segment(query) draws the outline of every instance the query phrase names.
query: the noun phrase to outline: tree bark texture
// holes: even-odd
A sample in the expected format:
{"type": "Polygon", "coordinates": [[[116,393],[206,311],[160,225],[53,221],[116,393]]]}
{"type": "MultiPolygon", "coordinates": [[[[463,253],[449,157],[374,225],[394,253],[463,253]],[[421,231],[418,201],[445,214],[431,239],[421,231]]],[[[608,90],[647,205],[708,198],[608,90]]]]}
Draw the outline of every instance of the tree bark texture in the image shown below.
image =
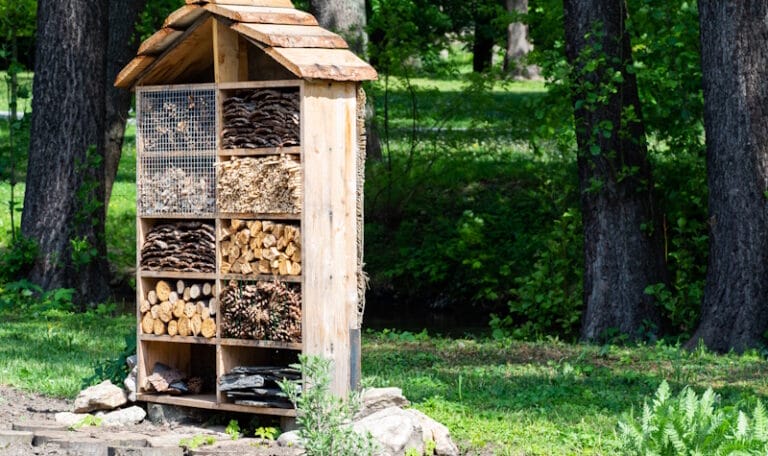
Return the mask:
{"type": "Polygon", "coordinates": [[[765,192],[768,188],[768,62],[768,22],[768,4],[763,0],[700,0],[699,4],[708,174],[710,226],[709,260],[700,323],[689,345],[696,345],[700,339],[712,350],[726,351],[732,348],[739,351],[758,345],[768,325],[768,209],[765,192]]]}
{"type": "Polygon", "coordinates": [[[365,0],[310,0],[310,12],[315,16],[322,27],[329,29],[343,36],[347,41],[351,50],[361,56],[365,55],[367,43],[366,23],[366,9],[365,0]]]}
{"type": "Polygon", "coordinates": [[[38,20],[31,134],[22,227],[23,235],[38,241],[39,254],[29,278],[46,289],[61,287],[75,288],[80,303],[98,302],[108,295],[108,271],[104,236],[103,183],[104,175],[103,160],[98,146],[103,125],[104,95],[104,51],[106,43],[106,6],[102,0],[41,0],[38,4],[38,20]]]}
{"type": "Polygon", "coordinates": [[[113,185],[116,178],[123,144],[126,123],[131,101],[131,93],[127,90],[114,87],[114,81],[118,73],[135,55],[139,45],[139,41],[135,35],[135,26],[139,16],[147,0],[109,0],[108,23],[108,41],[106,49],[105,108],[105,118],[103,142],[105,169],[105,213],[110,199],[113,185]]]}
{"type": "Polygon", "coordinates": [[[652,298],[644,293],[646,286],[664,281],[664,261],[660,230],[652,194],[651,171],[648,158],[635,76],[625,70],[631,63],[630,40],[625,28],[626,8],[624,1],[608,0],[564,0],[567,57],[573,68],[574,84],[572,91],[578,147],[578,165],[585,244],[584,300],[585,306],[581,334],[584,339],[592,340],[601,338],[614,329],[635,338],[647,321],[659,326],[660,320],[652,298]],[[590,97],[596,93],[603,93],[604,101],[590,97]],[[617,71],[621,73],[621,79],[614,78],[617,71]]]}
{"type": "MultiPolygon", "coordinates": [[[[507,47],[504,62],[504,71],[515,76],[519,76],[528,77],[528,71],[523,59],[533,49],[533,45],[528,41],[528,24],[521,22],[512,22],[508,25],[507,36],[507,47]]],[[[509,13],[527,14],[528,10],[528,0],[506,0],[506,8],[509,13]]]]}

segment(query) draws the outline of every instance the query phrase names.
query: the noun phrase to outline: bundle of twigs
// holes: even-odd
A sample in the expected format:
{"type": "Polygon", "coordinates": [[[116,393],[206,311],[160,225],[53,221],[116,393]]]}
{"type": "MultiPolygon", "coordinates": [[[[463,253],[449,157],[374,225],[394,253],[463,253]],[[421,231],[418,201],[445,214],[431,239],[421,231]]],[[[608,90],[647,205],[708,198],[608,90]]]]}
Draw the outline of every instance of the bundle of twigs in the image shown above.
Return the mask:
{"type": "Polygon", "coordinates": [[[296,214],[301,212],[302,184],[301,164],[295,157],[286,155],[255,158],[238,158],[217,163],[217,204],[220,212],[241,213],[287,213],[296,214]]]}
{"type": "Polygon", "coordinates": [[[222,315],[222,331],[223,337],[291,342],[301,342],[301,294],[286,284],[278,281],[266,282],[245,283],[234,281],[230,281],[227,287],[223,289],[220,298],[220,311],[222,315]]]}

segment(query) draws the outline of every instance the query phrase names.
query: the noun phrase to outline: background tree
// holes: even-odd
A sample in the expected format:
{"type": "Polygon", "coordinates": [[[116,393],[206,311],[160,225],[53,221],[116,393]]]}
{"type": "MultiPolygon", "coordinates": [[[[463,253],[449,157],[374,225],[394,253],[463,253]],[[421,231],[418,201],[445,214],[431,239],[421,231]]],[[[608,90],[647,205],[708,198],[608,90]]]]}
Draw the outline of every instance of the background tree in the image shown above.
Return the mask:
{"type": "Polygon", "coordinates": [[[606,0],[564,0],[566,55],[572,69],[572,96],[578,152],[578,169],[584,237],[584,299],[585,309],[581,333],[584,339],[598,339],[613,329],[635,337],[646,321],[660,324],[652,297],[643,292],[648,285],[663,282],[664,259],[658,218],[652,194],[651,170],[647,155],[645,135],[635,75],[627,69],[632,65],[630,40],[626,27],[627,10],[624,1],[606,0]]]}
{"type": "Polygon", "coordinates": [[[316,16],[319,23],[324,27],[340,34],[346,39],[351,49],[359,55],[364,56],[367,47],[366,18],[366,9],[365,0],[310,0],[309,4],[311,13],[316,16]]]}
{"type": "Polygon", "coordinates": [[[768,323],[768,226],[768,107],[768,48],[764,45],[768,39],[768,3],[760,0],[737,1],[699,0],[703,82],[705,106],[704,118],[706,134],[709,199],[710,252],[700,324],[689,344],[694,345],[701,339],[711,349],[726,351],[732,348],[739,351],[760,345],[768,323]]]}
{"type": "Polygon", "coordinates": [[[533,76],[530,72],[529,68],[523,60],[533,48],[528,36],[528,24],[520,19],[524,16],[527,16],[529,0],[506,0],[506,9],[512,19],[507,27],[507,43],[503,66],[504,72],[516,76],[528,77],[533,76]]]}
{"type": "Polygon", "coordinates": [[[104,233],[104,165],[100,134],[103,130],[105,63],[104,55],[107,39],[107,5],[100,0],[41,0],[38,4],[37,40],[33,94],[31,134],[22,226],[22,233],[39,244],[39,253],[29,278],[47,289],[60,287],[76,289],[81,302],[99,302],[108,296],[106,252],[104,233]]]}
{"type": "Polygon", "coordinates": [[[105,163],[105,202],[109,202],[114,181],[116,177],[122,150],[125,128],[132,97],[132,92],[114,87],[114,81],[117,75],[122,69],[135,55],[139,45],[139,38],[136,33],[136,24],[147,0],[109,0],[108,27],[108,41],[106,50],[105,105],[105,119],[103,141],[102,147],[104,151],[105,163]]]}

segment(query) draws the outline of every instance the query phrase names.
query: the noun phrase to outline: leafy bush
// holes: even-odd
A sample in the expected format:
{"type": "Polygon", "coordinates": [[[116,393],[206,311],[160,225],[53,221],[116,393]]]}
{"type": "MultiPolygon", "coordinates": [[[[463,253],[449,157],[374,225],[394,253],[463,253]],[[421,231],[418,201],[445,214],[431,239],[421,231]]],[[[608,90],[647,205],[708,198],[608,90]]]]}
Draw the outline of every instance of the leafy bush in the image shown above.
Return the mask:
{"type": "Polygon", "coordinates": [[[291,381],[280,382],[280,387],[297,409],[297,423],[300,427],[299,434],[305,447],[307,456],[363,456],[376,454],[377,444],[372,436],[359,434],[352,429],[350,424],[359,407],[359,397],[354,393],[345,401],[330,392],[331,374],[330,376],[331,361],[317,356],[299,355],[300,364],[292,366],[301,370],[305,387],[301,392],[296,383],[291,381]]]}
{"type": "Polygon", "coordinates": [[[768,450],[768,415],[763,405],[758,401],[750,418],[743,411],[732,408],[719,408],[717,396],[710,387],[700,397],[689,387],[684,388],[676,397],[672,397],[669,386],[665,380],[659,387],[651,403],[645,402],[641,417],[636,417],[632,414],[618,425],[619,435],[624,454],[641,456],[656,455],[660,456],[765,454],[768,450]]]}
{"type": "Polygon", "coordinates": [[[125,338],[125,345],[122,351],[116,357],[94,363],[93,367],[94,373],[92,376],[83,379],[82,383],[83,387],[94,385],[108,379],[115,385],[121,385],[129,373],[128,367],[126,361],[128,357],[136,354],[137,350],[136,334],[132,330],[125,338]]]}
{"type": "Polygon", "coordinates": [[[26,238],[22,236],[18,236],[9,247],[0,248],[0,283],[5,283],[22,278],[26,272],[30,269],[36,258],[38,253],[38,246],[35,240],[26,238]]]}

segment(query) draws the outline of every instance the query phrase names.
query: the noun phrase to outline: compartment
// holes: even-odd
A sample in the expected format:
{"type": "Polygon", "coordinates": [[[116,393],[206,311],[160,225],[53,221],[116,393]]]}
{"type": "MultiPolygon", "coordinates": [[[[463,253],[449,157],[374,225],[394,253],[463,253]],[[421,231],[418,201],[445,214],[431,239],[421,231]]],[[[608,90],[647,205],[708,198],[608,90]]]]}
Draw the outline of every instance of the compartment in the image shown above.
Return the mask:
{"type": "Polygon", "coordinates": [[[137,147],[140,153],[160,154],[183,151],[216,151],[216,90],[212,86],[180,87],[140,87],[136,89],[137,125],[137,147]]]}
{"type": "Polygon", "coordinates": [[[216,382],[216,345],[190,344],[172,344],[156,341],[141,341],[141,360],[139,376],[139,393],[178,394],[193,394],[198,395],[215,394],[216,382]],[[180,385],[174,386],[177,381],[183,383],[184,387],[180,385]]]}
{"type": "Polygon", "coordinates": [[[221,257],[220,270],[222,274],[230,274],[254,275],[267,274],[283,276],[297,276],[301,274],[302,266],[302,258],[301,232],[298,223],[264,220],[224,219],[221,223],[219,235],[219,250],[221,257]]]}
{"type": "Polygon", "coordinates": [[[141,280],[139,309],[140,317],[139,329],[143,335],[166,336],[180,339],[186,337],[201,337],[212,340],[217,334],[216,314],[218,309],[216,286],[214,279],[209,281],[184,279],[155,279],[145,278],[141,280]]]}
{"type": "Polygon", "coordinates": [[[298,351],[255,348],[232,346],[221,346],[220,376],[218,382],[219,401],[225,403],[263,408],[281,408],[292,409],[293,407],[277,384],[277,381],[283,379],[296,380],[301,378],[299,372],[288,365],[298,362],[298,351]]]}
{"type": "Polygon", "coordinates": [[[154,154],[142,154],[139,159],[137,187],[138,195],[138,210],[140,214],[148,215],[171,214],[198,214],[215,212],[215,153],[203,154],[161,152],[154,154]]]}
{"type": "Polygon", "coordinates": [[[244,281],[230,280],[222,289],[219,298],[221,326],[221,337],[227,338],[294,343],[300,343],[302,339],[302,297],[299,285],[276,281],[244,281]]]}
{"type": "Polygon", "coordinates": [[[216,166],[217,182],[216,204],[219,212],[230,213],[300,214],[302,206],[303,188],[301,163],[295,156],[285,154],[260,157],[234,157],[218,162],[216,166]]]}
{"type": "Polygon", "coordinates": [[[249,149],[296,146],[300,145],[300,131],[299,124],[300,99],[298,87],[287,88],[259,88],[222,91],[222,114],[221,149],[249,149]]]}
{"type": "Polygon", "coordinates": [[[214,273],[216,268],[215,261],[215,230],[213,221],[201,220],[145,220],[141,221],[140,234],[141,243],[140,256],[140,270],[147,271],[183,272],[194,273],[214,273]]]}

